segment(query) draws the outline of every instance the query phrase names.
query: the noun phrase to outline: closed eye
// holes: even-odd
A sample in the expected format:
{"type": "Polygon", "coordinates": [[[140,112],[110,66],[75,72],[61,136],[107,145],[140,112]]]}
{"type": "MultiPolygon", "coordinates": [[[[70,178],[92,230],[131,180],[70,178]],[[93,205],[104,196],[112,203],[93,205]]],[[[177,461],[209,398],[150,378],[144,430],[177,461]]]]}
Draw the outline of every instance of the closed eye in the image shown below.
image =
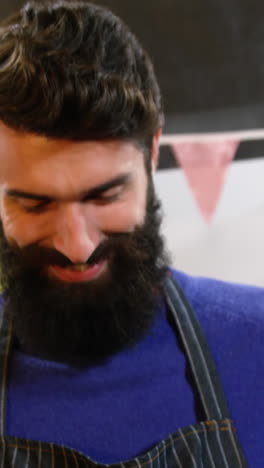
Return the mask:
{"type": "Polygon", "coordinates": [[[123,190],[123,186],[117,186],[109,189],[100,193],[96,194],[95,195],[84,200],[84,201],[88,201],[90,199],[93,201],[97,204],[107,204],[116,201],[120,196],[123,190]]]}
{"type": "Polygon", "coordinates": [[[21,199],[17,201],[19,202],[19,204],[23,209],[24,210],[29,213],[38,213],[42,211],[49,203],[49,201],[45,200],[41,201],[26,199],[21,199]]]}

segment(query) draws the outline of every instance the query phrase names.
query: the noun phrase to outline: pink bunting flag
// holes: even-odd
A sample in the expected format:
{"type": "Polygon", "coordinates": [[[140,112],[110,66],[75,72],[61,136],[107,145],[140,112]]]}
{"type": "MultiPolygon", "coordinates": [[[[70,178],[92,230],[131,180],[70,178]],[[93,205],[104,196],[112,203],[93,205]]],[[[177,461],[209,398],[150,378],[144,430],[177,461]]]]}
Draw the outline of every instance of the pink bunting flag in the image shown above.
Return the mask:
{"type": "Polygon", "coordinates": [[[225,141],[219,140],[213,141],[200,141],[176,143],[171,146],[176,158],[183,169],[186,177],[195,197],[197,203],[206,221],[209,223],[215,211],[224,185],[226,172],[234,157],[240,142],[232,140],[225,141]]]}

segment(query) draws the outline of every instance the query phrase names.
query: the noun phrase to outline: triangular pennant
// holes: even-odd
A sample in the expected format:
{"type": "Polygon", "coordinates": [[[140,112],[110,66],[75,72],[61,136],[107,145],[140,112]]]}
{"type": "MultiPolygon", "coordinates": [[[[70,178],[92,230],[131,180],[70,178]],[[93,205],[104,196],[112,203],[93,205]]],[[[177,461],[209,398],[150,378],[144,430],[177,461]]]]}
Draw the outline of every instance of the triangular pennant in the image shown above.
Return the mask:
{"type": "Polygon", "coordinates": [[[185,173],[186,177],[195,197],[197,203],[206,221],[210,221],[216,209],[217,203],[220,197],[224,184],[226,172],[234,157],[240,142],[232,140],[224,141],[215,140],[215,141],[201,141],[173,143],[172,149],[178,161],[185,173]]]}

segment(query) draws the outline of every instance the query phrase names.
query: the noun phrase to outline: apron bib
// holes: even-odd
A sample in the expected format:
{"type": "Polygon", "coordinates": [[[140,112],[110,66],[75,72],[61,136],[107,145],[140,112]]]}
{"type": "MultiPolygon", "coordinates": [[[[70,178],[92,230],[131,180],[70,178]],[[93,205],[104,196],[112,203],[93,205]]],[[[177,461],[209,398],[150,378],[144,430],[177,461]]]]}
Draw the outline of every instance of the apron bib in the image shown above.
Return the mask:
{"type": "Polygon", "coordinates": [[[87,456],[73,449],[51,443],[29,440],[5,435],[5,414],[7,381],[8,359],[10,351],[12,334],[11,326],[4,312],[2,314],[0,328],[0,373],[1,377],[0,414],[0,468],[144,468],[248,468],[247,464],[235,432],[233,424],[229,417],[229,413],[219,377],[205,338],[198,321],[192,309],[179,286],[169,273],[164,282],[163,289],[169,314],[177,329],[190,366],[194,382],[205,416],[205,421],[190,426],[176,431],[147,452],[131,460],[109,465],[101,464],[94,461],[87,456]]]}

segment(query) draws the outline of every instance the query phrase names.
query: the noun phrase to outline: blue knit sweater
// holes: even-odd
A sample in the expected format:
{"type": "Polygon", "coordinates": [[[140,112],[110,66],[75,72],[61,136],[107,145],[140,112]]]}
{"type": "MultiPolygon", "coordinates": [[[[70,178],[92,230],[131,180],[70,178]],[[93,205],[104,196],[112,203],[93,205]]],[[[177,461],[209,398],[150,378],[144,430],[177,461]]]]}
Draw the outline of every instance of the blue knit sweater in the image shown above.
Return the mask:
{"type": "MultiPolygon", "coordinates": [[[[80,370],[69,366],[41,360],[13,351],[10,362],[7,409],[7,434],[30,439],[52,442],[69,446],[86,454],[96,461],[103,463],[111,463],[132,458],[145,451],[177,429],[197,422],[192,388],[186,378],[186,358],[178,347],[176,338],[166,319],[165,305],[163,305],[155,322],[148,335],[134,348],[117,354],[104,365],[80,370]]],[[[203,328],[220,375],[232,417],[242,446],[251,468],[263,468],[264,462],[264,344],[264,289],[230,284],[214,280],[191,277],[179,272],[173,273],[193,306],[203,328]]]]}

